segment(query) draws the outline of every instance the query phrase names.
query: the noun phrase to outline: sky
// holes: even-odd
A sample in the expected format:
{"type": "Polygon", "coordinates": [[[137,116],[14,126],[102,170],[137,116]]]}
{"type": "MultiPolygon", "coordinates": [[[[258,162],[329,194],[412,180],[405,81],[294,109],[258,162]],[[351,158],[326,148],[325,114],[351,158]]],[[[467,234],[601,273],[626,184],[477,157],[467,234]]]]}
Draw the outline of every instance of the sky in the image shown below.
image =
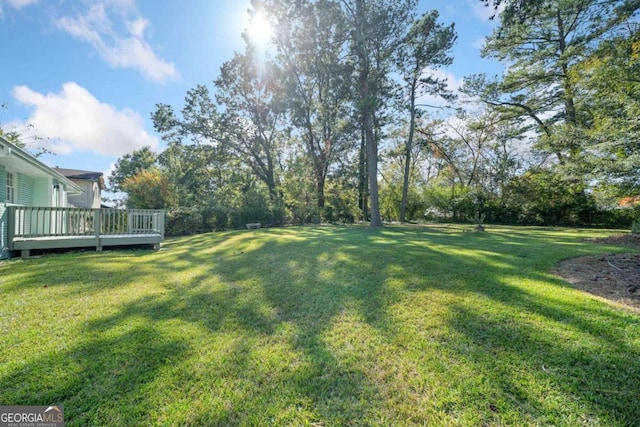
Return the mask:
{"type": "MultiPolygon", "coordinates": [[[[16,130],[25,136],[25,143],[33,142],[32,134],[43,139],[37,142],[57,154],[43,156],[39,159],[50,166],[103,172],[107,178],[118,158],[148,145],[158,153],[166,147],[154,129],[150,118],[158,103],[169,104],[177,111],[182,108],[187,91],[201,84],[211,85],[223,63],[244,49],[242,31],[251,26],[248,11],[251,0],[0,0],[0,103],[5,106],[0,112],[0,127],[6,130],[16,130]]],[[[452,53],[453,65],[439,72],[447,76],[452,90],[460,86],[465,75],[483,72],[496,75],[501,69],[500,64],[480,57],[480,48],[484,39],[496,24],[488,18],[494,13],[476,0],[420,0],[419,12],[437,9],[443,24],[455,23],[458,39],[452,53]]]]}

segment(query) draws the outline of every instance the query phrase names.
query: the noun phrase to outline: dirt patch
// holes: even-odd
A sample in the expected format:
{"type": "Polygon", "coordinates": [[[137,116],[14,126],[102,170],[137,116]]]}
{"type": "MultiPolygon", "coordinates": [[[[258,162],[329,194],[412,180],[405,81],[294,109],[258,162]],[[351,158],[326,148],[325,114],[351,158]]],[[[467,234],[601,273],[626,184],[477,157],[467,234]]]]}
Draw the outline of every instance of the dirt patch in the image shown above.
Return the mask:
{"type": "MultiPolygon", "coordinates": [[[[562,262],[556,267],[555,272],[574,287],[605,299],[628,307],[635,311],[640,312],[640,253],[628,253],[626,254],[610,254],[569,259],[562,262]]],[[[628,247],[640,251],[640,235],[625,234],[611,237],[588,240],[596,243],[606,245],[614,245],[628,247]]]]}

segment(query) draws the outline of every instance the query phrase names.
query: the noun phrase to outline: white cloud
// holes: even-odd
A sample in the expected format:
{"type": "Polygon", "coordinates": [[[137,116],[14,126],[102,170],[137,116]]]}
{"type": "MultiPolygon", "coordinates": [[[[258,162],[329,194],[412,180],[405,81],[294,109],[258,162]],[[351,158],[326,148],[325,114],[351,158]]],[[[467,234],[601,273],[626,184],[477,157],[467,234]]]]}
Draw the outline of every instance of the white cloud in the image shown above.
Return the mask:
{"type": "Polygon", "coordinates": [[[132,12],[136,10],[137,6],[136,5],[136,0],[103,0],[104,3],[112,6],[117,8],[122,11],[132,12]]]}
{"type": "Polygon", "coordinates": [[[108,169],[104,171],[103,172],[102,170],[106,188],[110,188],[111,187],[111,183],[109,179],[109,177],[113,174],[116,169],[116,163],[114,162],[110,163],[108,169]]]}
{"type": "Polygon", "coordinates": [[[130,109],[117,110],[114,106],[100,102],[84,88],[72,82],[63,85],[62,91],[56,94],[50,93],[45,95],[32,90],[26,86],[15,87],[13,93],[15,99],[27,106],[34,109],[27,122],[37,130],[39,136],[51,139],[51,150],[60,154],[68,154],[76,150],[98,154],[120,156],[148,145],[155,151],[158,147],[158,140],[145,131],[142,117],[136,112],[130,109]]]}
{"type": "Polygon", "coordinates": [[[3,4],[5,4],[14,9],[20,9],[29,5],[37,3],[39,0],[0,0],[0,18],[2,17],[4,13],[3,8],[3,4]]]}
{"type": "Polygon", "coordinates": [[[37,3],[40,0],[5,0],[4,3],[5,3],[11,7],[16,9],[20,9],[26,6],[37,3]]]}
{"type": "Polygon", "coordinates": [[[148,80],[159,83],[179,79],[180,75],[173,64],[158,57],[145,38],[145,32],[151,23],[144,17],[136,16],[130,19],[130,15],[135,13],[134,2],[127,0],[110,0],[94,4],[83,14],[75,17],[64,16],[56,20],[56,24],[58,28],[75,37],[90,44],[109,65],[116,68],[135,68],[148,80]],[[122,20],[120,32],[110,16],[110,10],[115,8],[118,13],[113,14],[122,20]]]}
{"type": "MultiPolygon", "coordinates": [[[[448,71],[439,69],[434,70],[428,68],[423,71],[423,76],[431,76],[441,80],[446,79],[447,83],[447,89],[459,96],[459,89],[463,84],[463,80],[452,73],[448,71]]],[[[450,103],[438,96],[428,94],[418,98],[417,103],[419,104],[436,107],[444,107],[450,103]]]]}
{"type": "Polygon", "coordinates": [[[130,33],[136,38],[143,39],[144,37],[144,32],[150,23],[147,19],[139,18],[135,20],[126,24],[128,28],[130,33]]]}
{"type": "Polygon", "coordinates": [[[491,5],[487,6],[477,0],[467,0],[467,3],[470,5],[477,17],[483,21],[489,22],[494,15],[495,17],[494,19],[495,21],[504,10],[506,2],[504,2],[499,6],[497,10],[491,5]]]}
{"type": "Polygon", "coordinates": [[[471,45],[474,48],[478,50],[482,50],[484,47],[486,39],[486,37],[482,37],[474,40],[471,45]]]}

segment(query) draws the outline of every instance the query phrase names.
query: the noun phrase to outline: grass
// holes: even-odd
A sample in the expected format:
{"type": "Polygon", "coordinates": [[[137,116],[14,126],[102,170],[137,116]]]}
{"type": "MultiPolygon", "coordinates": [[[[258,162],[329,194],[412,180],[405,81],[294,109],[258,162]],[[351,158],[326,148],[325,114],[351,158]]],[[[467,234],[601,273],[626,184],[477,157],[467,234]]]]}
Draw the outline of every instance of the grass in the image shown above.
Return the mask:
{"type": "Polygon", "coordinates": [[[286,228],[216,233],[169,240],[160,252],[132,251],[56,255],[0,263],[0,405],[64,405],[67,426],[177,425],[416,426],[640,426],[640,315],[572,289],[548,271],[562,258],[621,250],[585,242],[583,238],[609,234],[598,230],[491,227],[487,233],[463,232],[470,227],[451,226],[375,228],[359,227],[286,228]]]}

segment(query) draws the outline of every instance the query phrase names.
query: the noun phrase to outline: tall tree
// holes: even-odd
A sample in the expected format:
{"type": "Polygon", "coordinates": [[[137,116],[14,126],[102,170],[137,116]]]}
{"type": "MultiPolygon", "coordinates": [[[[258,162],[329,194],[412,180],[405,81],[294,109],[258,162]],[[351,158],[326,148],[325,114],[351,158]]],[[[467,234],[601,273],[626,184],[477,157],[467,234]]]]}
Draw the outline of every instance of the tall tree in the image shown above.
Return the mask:
{"type": "Polygon", "coordinates": [[[220,118],[218,138],[248,165],[256,176],[267,186],[272,202],[278,202],[281,198],[278,188],[279,180],[281,144],[283,143],[282,124],[285,112],[280,96],[278,70],[272,62],[258,57],[256,52],[249,42],[244,54],[236,53],[233,59],[223,64],[219,76],[215,81],[217,103],[223,108],[220,118]]]}
{"type": "Polygon", "coordinates": [[[180,118],[173,110],[171,106],[160,104],[152,117],[156,129],[170,145],[170,149],[163,157],[166,166],[185,173],[196,173],[193,166],[200,165],[201,175],[191,177],[190,182],[205,185],[222,173],[229,173],[229,165],[241,165],[248,168],[267,188],[272,202],[279,202],[278,175],[280,168],[279,155],[282,142],[280,126],[284,111],[277,97],[273,67],[259,63],[254,49],[249,45],[245,53],[236,53],[233,59],[223,64],[219,76],[214,83],[216,89],[214,101],[208,88],[202,84],[188,91],[180,118]]]}
{"type": "Polygon", "coordinates": [[[522,16],[529,14],[541,5],[546,0],[478,0],[487,7],[492,7],[495,13],[490,19],[494,19],[499,14],[501,18],[506,21],[510,21],[522,19],[522,16]]]}
{"type": "Polygon", "coordinates": [[[417,1],[413,0],[341,0],[348,24],[351,30],[350,39],[351,51],[355,61],[356,84],[358,89],[357,104],[361,119],[366,155],[366,166],[368,178],[368,188],[370,204],[371,226],[377,227],[382,225],[379,202],[378,187],[378,149],[380,133],[376,132],[375,125],[382,108],[391,95],[385,90],[385,83],[393,66],[393,52],[403,43],[407,28],[406,23],[412,21],[417,1]]]}
{"type": "MultiPolygon", "coordinates": [[[[482,75],[473,76],[467,80],[465,86],[468,93],[479,97],[505,115],[517,120],[530,119],[526,124],[540,135],[538,146],[544,151],[554,154],[560,164],[576,161],[582,153],[584,134],[592,122],[588,106],[589,94],[585,91],[572,70],[601,43],[617,31],[637,7],[637,0],[539,0],[529,3],[517,1],[505,2],[505,10],[500,16],[500,24],[486,41],[482,54],[510,64],[503,78],[494,80],[482,75]]],[[[529,128],[523,126],[523,133],[529,128]]]]}
{"type": "Polygon", "coordinates": [[[178,117],[171,106],[159,103],[155,112],[152,116],[155,130],[160,133],[169,146],[158,156],[158,163],[162,167],[176,192],[178,203],[181,207],[192,208],[203,210],[215,202],[213,198],[216,189],[224,185],[226,175],[236,164],[229,161],[229,155],[219,142],[217,128],[219,121],[217,107],[212,101],[207,87],[200,85],[188,91],[180,117],[178,117]]]}
{"type": "Polygon", "coordinates": [[[574,69],[577,77],[584,82],[585,89],[590,95],[589,107],[592,117],[592,123],[588,134],[590,143],[587,153],[588,169],[592,171],[591,177],[604,183],[609,187],[615,186],[618,196],[636,196],[640,190],[640,176],[637,172],[640,168],[640,124],[637,119],[640,115],[640,28],[636,25],[629,27],[628,31],[622,32],[616,37],[601,44],[597,50],[574,69]]]}
{"type": "Polygon", "coordinates": [[[283,93],[291,122],[303,143],[304,151],[311,166],[316,192],[317,207],[321,215],[325,205],[325,186],[330,167],[347,148],[353,127],[349,123],[350,80],[351,65],[343,60],[347,39],[347,29],[345,19],[338,2],[329,0],[291,2],[279,0],[253,1],[253,7],[268,12],[274,22],[274,41],[277,52],[275,59],[282,70],[283,93]]]}
{"type": "Polygon", "coordinates": [[[434,73],[438,68],[450,65],[453,59],[448,54],[457,37],[454,28],[454,24],[447,26],[437,22],[439,14],[435,10],[425,14],[418,20],[414,22],[403,43],[397,51],[396,63],[403,80],[404,89],[401,93],[402,100],[409,115],[409,129],[404,151],[404,166],[402,192],[402,196],[400,208],[400,221],[404,223],[407,206],[411,166],[411,156],[413,148],[416,120],[421,113],[420,108],[417,102],[420,97],[428,94],[442,97],[448,100],[452,100],[452,93],[446,88],[447,78],[440,78],[434,73]]]}

